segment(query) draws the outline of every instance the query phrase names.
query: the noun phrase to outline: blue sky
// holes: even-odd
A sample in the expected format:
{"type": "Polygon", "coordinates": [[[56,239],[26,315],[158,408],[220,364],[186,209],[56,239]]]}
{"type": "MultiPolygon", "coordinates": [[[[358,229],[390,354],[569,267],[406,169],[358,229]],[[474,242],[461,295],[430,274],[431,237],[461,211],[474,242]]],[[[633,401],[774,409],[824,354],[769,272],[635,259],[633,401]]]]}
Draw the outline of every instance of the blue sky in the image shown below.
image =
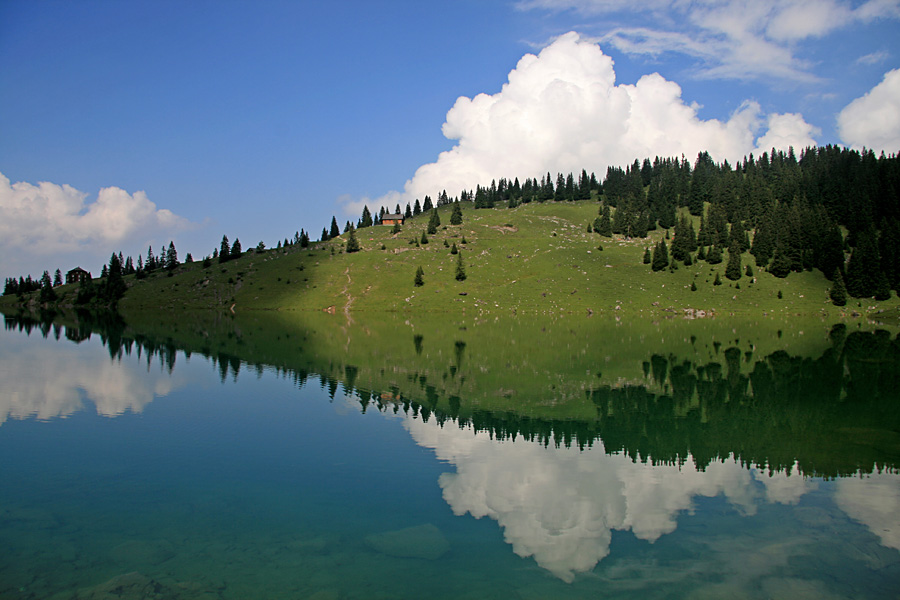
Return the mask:
{"type": "Polygon", "coordinates": [[[447,190],[451,196],[497,177],[528,177],[585,168],[602,176],[608,164],[627,164],[639,157],[710,151],[715,158],[732,160],[763,148],[831,143],[896,152],[900,144],[900,0],[847,1],[731,0],[682,1],[562,0],[407,2],[68,2],[2,0],[0,7],[0,270],[3,278],[82,265],[96,272],[114,250],[138,257],[173,240],[182,257],[209,254],[224,234],[248,247],[262,241],[271,246],[303,227],[316,238],[332,218],[357,220],[364,203],[375,210],[447,190]]]}

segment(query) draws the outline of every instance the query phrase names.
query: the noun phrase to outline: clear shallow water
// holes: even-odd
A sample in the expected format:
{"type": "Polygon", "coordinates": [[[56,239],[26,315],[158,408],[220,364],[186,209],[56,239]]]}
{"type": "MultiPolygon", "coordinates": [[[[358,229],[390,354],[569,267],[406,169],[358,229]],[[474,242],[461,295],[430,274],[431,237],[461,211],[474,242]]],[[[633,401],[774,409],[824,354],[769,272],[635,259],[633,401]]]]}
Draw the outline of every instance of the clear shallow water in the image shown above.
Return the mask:
{"type": "Polygon", "coordinates": [[[302,385],[266,366],[224,377],[208,358],[178,354],[174,368],[135,350],[113,360],[97,335],[80,343],[6,329],[0,336],[0,598],[319,598],[773,598],[896,598],[900,590],[900,478],[894,471],[827,480],[804,476],[797,470],[771,472],[726,456],[699,470],[692,460],[664,465],[606,452],[601,439],[587,449],[507,438],[403,410],[379,412],[335,382],[310,376],[302,385]]]}

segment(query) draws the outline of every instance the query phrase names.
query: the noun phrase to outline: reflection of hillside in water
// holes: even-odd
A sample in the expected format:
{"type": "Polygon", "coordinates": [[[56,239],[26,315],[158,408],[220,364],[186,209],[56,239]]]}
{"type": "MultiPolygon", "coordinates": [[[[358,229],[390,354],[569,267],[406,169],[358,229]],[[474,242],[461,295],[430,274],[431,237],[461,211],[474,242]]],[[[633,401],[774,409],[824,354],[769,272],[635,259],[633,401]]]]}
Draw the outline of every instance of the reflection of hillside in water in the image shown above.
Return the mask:
{"type": "MultiPolygon", "coordinates": [[[[542,326],[538,337],[547,341],[546,352],[516,337],[514,329],[503,328],[504,347],[467,342],[465,327],[452,327],[453,337],[441,336],[443,350],[429,350],[438,334],[420,326],[410,337],[400,336],[397,323],[389,323],[379,335],[372,323],[329,322],[327,329],[299,329],[219,316],[194,327],[185,320],[168,326],[164,335],[138,331],[117,320],[98,322],[84,316],[78,324],[64,327],[65,337],[79,341],[96,332],[113,358],[134,352],[173,370],[179,354],[208,356],[223,381],[272,369],[302,386],[312,377],[334,398],[338,391],[356,398],[362,410],[399,411],[441,424],[474,429],[500,440],[527,440],[549,445],[587,449],[600,442],[606,453],[621,453],[636,461],[670,465],[692,464],[701,471],[717,461],[732,459],[776,471],[835,477],[897,468],[900,455],[900,406],[895,397],[900,384],[900,340],[885,331],[849,331],[843,323],[832,327],[817,356],[791,355],[791,343],[784,339],[783,348],[763,355],[737,343],[707,342],[692,335],[683,348],[708,348],[706,355],[696,351],[688,356],[654,352],[627,361],[633,373],[623,378],[621,366],[609,379],[584,366],[610,368],[610,361],[597,365],[598,357],[611,355],[607,346],[591,355],[591,334],[565,338],[542,326]],[[561,365],[576,363],[569,371],[546,375],[553,364],[546,354],[562,355],[561,365]],[[525,379],[520,363],[534,367],[543,360],[542,372],[525,379]],[[543,389],[548,396],[535,395],[533,388],[543,389]]],[[[60,337],[60,327],[47,322],[7,318],[7,327],[39,331],[45,336],[60,337]]],[[[619,342],[641,337],[643,348],[653,348],[644,338],[616,325],[619,342]]],[[[628,346],[618,345],[615,353],[628,354],[628,346]]]]}
{"type": "MultiPolygon", "coordinates": [[[[208,358],[224,382],[271,369],[301,386],[320,386],[333,399],[345,399],[360,410],[399,414],[413,439],[455,469],[439,477],[443,497],[455,514],[496,519],[512,549],[567,582],[593,569],[609,555],[615,532],[626,532],[639,540],[655,543],[681,528],[680,519],[707,499],[722,498],[738,518],[771,519],[772,507],[796,507],[828,486],[830,502],[889,548],[900,549],[900,479],[897,475],[899,423],[896,395],[900,362],[897,339],[882,331],[849,333],[842,324],[832,328],[827,348],[816,357],[800,357],[781,350],[757,357],[734,346],[715,348],[720,360],[652,354],[637,364],[638,376],[609,383],[591,373],[582,381],[568,382],[569,389],[582,385],[578,417],[552,416],[552,411],[523,402],[518,410],[488,410],[464,396],[444,396],[434,371],[475,384],[483,367],[465,342],[454,340],[442,363],[385,389],[370,365],[289,357],[263,362],[235,323],[194,343],[137,332],[116,321],[98,324],[87,319],[66,327],[47,322],[7,319],[5,328],[40,334],[47,344],[16,344],[16,336],[8,336],[0,357],[6,383],[4,417],[64,417],[84,408],[82,395],[96,404],[98,414],[109,416],[140,410],[150,401],[176,387],[178,358],[196,353],[208,358]],[[812,475],[843,476],[832,484],[811,479],[812,475]],[[102,344],[83,344],[97,334],[102,344]]],[[[792,560],[815,560],[820,528],[786,544],[772,537],[771,547],[788,548],[792,560]]],[[[416,356],[424,355],[425,334],[417,333],[409,344],[416,356]]],[[[297,332],[281,331],[270,336],[294,341],[297,332]]],[[[769,533],[779,525],[765,520],[759,526],[769,533]]]]}

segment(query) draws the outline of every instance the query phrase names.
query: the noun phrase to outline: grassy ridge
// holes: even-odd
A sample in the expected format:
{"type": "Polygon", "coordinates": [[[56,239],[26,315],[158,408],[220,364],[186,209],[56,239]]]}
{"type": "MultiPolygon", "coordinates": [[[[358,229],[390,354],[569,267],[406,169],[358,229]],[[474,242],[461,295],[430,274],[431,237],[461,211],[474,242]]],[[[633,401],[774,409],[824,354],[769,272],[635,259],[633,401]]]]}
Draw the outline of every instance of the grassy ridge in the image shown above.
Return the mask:
{"type": "Polygon", "coordinates": [[[666,234],[657,230],[645,239],[604,238],[586,231],[599,210],[596,202],[550,203],[522,205],[514,209],[464,210],[464,223],[449,227],[450,205],[439,209],[442,225],[427,245],[418,244],[429,220],[426,214],[407,221],[401,233],[392,235],[390,227],[378,226],[357,230],[361,252],[344,254],[347,235],[303,249],[297,247],[248,253],[238,260],[203,268],[197,263],[180,267],[173,276],[158,272],[130,289],[119,305],[124,314],[151,310],[209,309],[272,310],[390,311],[540,314],[604,312],[619,314],[665,315],[691,308],[726,315],[806,314],[836,317],[856,310],[862,313],[900,307],[896,297],[881,303],[851,300],[843,310],[833,306],[828,299],[830,284],[819,272],[793,273],[783,280],[757,269],[750,253],[742,255],[742,265],[751,264],[756,275],[731,282],[724,278],[725,262],[714,266],[702,262],[654,273],[642,261],[644,249],[653,245],[666,234]],[[456,258],[445,244],[456,244],[462,253],[467,279],[461,282],[455,279],[456,258]],[[412,285],[417,267],[424,269],[424,287],[412,285]],[[724,285],[713,286],[717,271],[724,285]]]}

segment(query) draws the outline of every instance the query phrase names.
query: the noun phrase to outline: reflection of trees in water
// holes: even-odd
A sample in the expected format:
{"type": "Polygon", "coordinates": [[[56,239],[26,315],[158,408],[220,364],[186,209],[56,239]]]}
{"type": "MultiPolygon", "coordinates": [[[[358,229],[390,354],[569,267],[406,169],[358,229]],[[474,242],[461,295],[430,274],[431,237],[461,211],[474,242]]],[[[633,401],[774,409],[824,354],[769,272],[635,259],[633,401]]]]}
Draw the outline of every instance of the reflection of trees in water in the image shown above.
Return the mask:
{"type": "MultiPolygon", "coordinates": [[[[360,381],[364,369],[356,365],[332,363],[318,373],[293,365],[272,365],[218,349],[213,337],[191,348],[170,338],[130,332],[115,314],[78,313],[76,321],[65,325],[65,338],[78,342],[98,334],[114,360],[134,352],[151,364],[155,359],[171,373],[179,351],[208,357],[223,381],[237,379],[242,370],[258,374],[268,369],[302,387],[314,378],[333,400],[340,390],[359,401],[361,411],[402,412],[418,418],[487,432],[497,440],[523,439],[549,445],[585,448],[602,438],[606,452],[626,454],[636,461],[679,465],[690,458],[701,468],[730,456],[777,471],[789,471],[796,463],[804,474],[834,476],[898,467],[900,459],[900,408],[896,390],[900,388],[900,340],[883,331],[849,333],[843,324],[834,325],[830,333],[831,346],[819,358],[793,356],[782,349],[755,360],[751,351],[743,352],[736,346],[715,350],[722,360],[702,363],[656,354],[643,363],[645,384],[591,386],[583,393],[596,409],[595,419],[557,419],[532,417],[522,412],[475,409],[457,395],[443,396],[424,374],[410,374],[404,390],[394,385],[383,391],[367,390],[360,381]]],[[[61,328],[50,313],[36,317],[19,315],[5,319],[5,328],[60,338],[61,328]]],[[[456,340],[447,376],[464,375],[465,342],[456,340]]],[[[425,338],[419,333],[412,338],[417,356],[421,353],[425,338]]],[[[224,335],[235,339],[233,330],[224,335]]]]}

